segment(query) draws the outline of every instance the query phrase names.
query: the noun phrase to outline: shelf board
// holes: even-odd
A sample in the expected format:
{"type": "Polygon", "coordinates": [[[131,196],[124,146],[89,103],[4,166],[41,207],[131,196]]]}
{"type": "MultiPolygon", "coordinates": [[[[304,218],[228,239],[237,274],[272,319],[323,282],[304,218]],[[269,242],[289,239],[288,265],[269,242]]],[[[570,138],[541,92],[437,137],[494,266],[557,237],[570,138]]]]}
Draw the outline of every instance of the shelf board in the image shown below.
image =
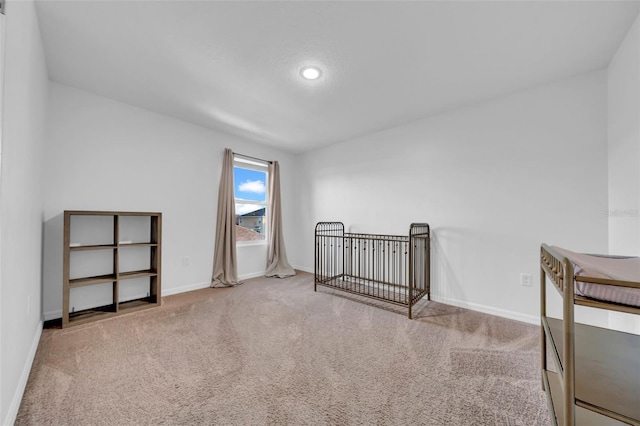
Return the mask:
{"type": "MultiPolygon", "coordinates": [[[[595,410],[600,407],[607,411],[620,414],[640,424],[640,355],[640,336],[582,324],[575,324],[575,360],[576,404],[583,406],[589,410],[595,410]]],[[[549,329],[557,347],[563,348],[562,320],[547,318],[549,329]]],[[[561,404],[560,399],[555,405],[561,404]]]]}
{"type": "Polygon", "coordinates": [[[69,215],[90,216],[152,216],[154,217],[161,216],[161,212],[137,212],[115,211],[97,211],[75,210],[69,210],[64,212],[69,215]]]}
{"type": "Polygon", "coordinates": [[[119,274],[119,280],[131,279],[138,278],[156,276],[157,272],[150,270],[140,270],[138,271],[134,271],[124,272],[119,274]]]}
{"type": "Polygon", "coordinates": [[[115,274],[108,274],[104,275],[82,278],[72,279],[69,280],[69,287],[74,288],[92,285],[106,283],[111,282],[115,282],[116,278],[115,274]]]}
{"type": "Polygon", "coordinates": [[[118,248],[127,247],[157,247],[157,243],[145,242],[136,242],[132,243],[118,243],[117,245],[111,244],[89,245],[71,246],[69,247],[70,251],[76,251],[99,250],[114,249],[118,248]]]}
{"type": "Polygon", "coordinates": [[[112,304],[88,309],[69,313],[69,325],[77,325],[94,321],[98,319],[101,319],[117,315],[115,305],[112,304]]]}
{"type": "Polygon", "coordinates": [[[141,216],[158,217],[162,215],[162,213],[158,212],[111,212],[118,215],[119,216],[141,216]]]}
{"type": "MultiPolygon", "coordinates": [[[[545,388],[548,398],[553,402],[549,405],[554,411],[551,417],[555,416],[555,425],[564,425],[564,413],[562,387],[560,377],[557,373],[550,371],[545,371],[545,388]]],[[[575,424],[581,426],[626,426],[629,424],[621,422],[609,417],[604,416],[596,412],[577,406],[575,412],[575,424]]]]}
{"type": "Polygon", "coordinates": [[[146,297],[144,298],[136,299],[124,302],[120,302],[118,306],[118,310],[120,314],[141,310],[157,306],[161,303],[155,302],[152,297],[146,297]]]}
{"type": "Polygon", "coordinates": [[[574,296],[575,304],[578,305],[585,306],[595,308],[603,308],[609,310],[628,313],[635,314],[640,314],[640,308],[627,305],[610,302],[604,302],[586,297],[576,295],[574,296]]]}
{"type": "Polygon", "coordinates": [[[123,247],[157,247],[157,243],[145,242],[137,242],[133,243],[118,243],[118,247],[122,248],[123,247]]]}
{"type": "Polygon", "coordinates": [[[91,245],[71,246],[69,247],[70,251],[79,251],[94,250],[98,250],[115,249],[117,245],[109,244],[105,244],[103,245],[91,245]]]}

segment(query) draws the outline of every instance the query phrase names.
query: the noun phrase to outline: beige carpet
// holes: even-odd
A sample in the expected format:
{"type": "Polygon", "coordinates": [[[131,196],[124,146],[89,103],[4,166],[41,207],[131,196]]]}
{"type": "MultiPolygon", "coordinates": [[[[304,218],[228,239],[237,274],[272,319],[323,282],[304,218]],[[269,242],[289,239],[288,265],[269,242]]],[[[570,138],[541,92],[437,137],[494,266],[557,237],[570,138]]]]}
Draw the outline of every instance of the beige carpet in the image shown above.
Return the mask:
{"type": "Polygon", "coordinates": [[[155,424],[258,425],[549,425],[546,401],[539,379],[539,327],[422,300],[415,311],[416,320],[408,320],[405,315],[326,288],[313,293],[313,276],[304,272],[295,277],[284,279],[253,279],[238,287],[226,289],[206,289],[165,298],[162,307],[68,329],[45,329],[17,419],[17,425],[104,425],[155,424]]]}

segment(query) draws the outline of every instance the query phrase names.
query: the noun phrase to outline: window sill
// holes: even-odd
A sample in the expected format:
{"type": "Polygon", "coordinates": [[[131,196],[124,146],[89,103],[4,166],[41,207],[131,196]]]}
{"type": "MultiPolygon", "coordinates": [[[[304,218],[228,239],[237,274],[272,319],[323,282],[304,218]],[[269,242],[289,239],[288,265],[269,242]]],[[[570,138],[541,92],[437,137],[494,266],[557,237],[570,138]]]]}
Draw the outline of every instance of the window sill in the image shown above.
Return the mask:
{"type": "Polygon", "coordinates": [[[241,247],[256,246],[267,245],[268,244],[267,240],[254,240],[252,241],[237,241],[236,243],[236,247],[241,247]]]}

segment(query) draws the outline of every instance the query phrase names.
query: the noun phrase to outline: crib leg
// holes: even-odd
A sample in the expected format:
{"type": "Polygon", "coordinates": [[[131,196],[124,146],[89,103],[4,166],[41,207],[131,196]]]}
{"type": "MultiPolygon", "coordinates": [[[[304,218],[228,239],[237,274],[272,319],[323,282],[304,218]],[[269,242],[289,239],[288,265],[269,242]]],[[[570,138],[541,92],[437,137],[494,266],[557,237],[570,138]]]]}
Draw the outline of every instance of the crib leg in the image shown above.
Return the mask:
{"type": "Polygon", "coordinates": [[[410,303],[408,306],[408,319],[412,319],[412,306],[410,303]]]}

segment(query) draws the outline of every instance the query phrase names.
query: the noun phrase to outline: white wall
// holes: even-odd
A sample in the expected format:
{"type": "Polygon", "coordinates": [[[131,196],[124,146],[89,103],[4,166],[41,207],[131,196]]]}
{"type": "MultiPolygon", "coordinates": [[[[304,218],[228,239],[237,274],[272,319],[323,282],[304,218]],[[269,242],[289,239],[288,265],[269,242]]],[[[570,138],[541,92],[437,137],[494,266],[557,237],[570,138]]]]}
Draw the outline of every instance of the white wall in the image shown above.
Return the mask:
{"type": "Polygon", "coordinates": [[[609,250],[614,254],[640,255],[640,19],[638,17],[612,60],[608,69],[608,139],[609,201],[609,250]]]}
{"type": "Polygon", "coordinates": [[[4,94],[4,106],[0,193],[0,231],[2,251],[0,258],[1,315],[0,324],[1,379],[0,392],[0,421],[4,424],[12,424],[17,413],[42,328],[41,315],[41,267],[42,245],[42,157],[48,88],[48,79],[38,24],[33,2],[25,1],[9,1],[6,8],[6,44],[4,94]]]}
{"type": "Polygon", "coordinates": [[[410,222],[428,221],[432,227],[432,268],[433,292],[438,300],[537,323],[539,311],[539,245],[544,242],[584,252],[607,252],[606,75],[601,70],[478,105],[458,110],[301,155],[298,163],[299,229],[294,264],[311,271],[313,267],[313,229],[316,221],[337,220],[356,231],[407,234],[410,222]],[[533,287],[522,287],[519,282],[521,272],[534,274],[533,287]]]}
{"type": "MultiPolygon", "coordinates": [[[[618,49],[608,68],[608,158],[609,193],[609,249],[611,254],[640,255],[640,17],[638,17],[618,49]]],[[[640,334],[640,319],[635,315],[611,312],[609,326],[625,331],[640,334]]]]}
{"type": "MultiPolygon", "coordinates": [[[[292,156],[241,139],[55,83],[51,83],[49,110],[50,118],[47,139],[45,169],[45,217],[44,308],[45,319],[60,317],[62,300],[62,212],[69,209],[88,210],[159,211],[163,213],[163,260],[162,294],[166,295],[209,286],[212,271],[217,199],[223,151],[226,146],[242,154],[280,161],[282,174],[283,214],[285,223],[293,217],[292,156]],[[188,266],[183,265],[184,256],[189,258],[188,266]]],[[[265,273],[267,245],[238,248],[238,273],[241,278],[265,273]]],[[[285,239],[290,239],[293,231],[285,228],[285,239]]]]}

